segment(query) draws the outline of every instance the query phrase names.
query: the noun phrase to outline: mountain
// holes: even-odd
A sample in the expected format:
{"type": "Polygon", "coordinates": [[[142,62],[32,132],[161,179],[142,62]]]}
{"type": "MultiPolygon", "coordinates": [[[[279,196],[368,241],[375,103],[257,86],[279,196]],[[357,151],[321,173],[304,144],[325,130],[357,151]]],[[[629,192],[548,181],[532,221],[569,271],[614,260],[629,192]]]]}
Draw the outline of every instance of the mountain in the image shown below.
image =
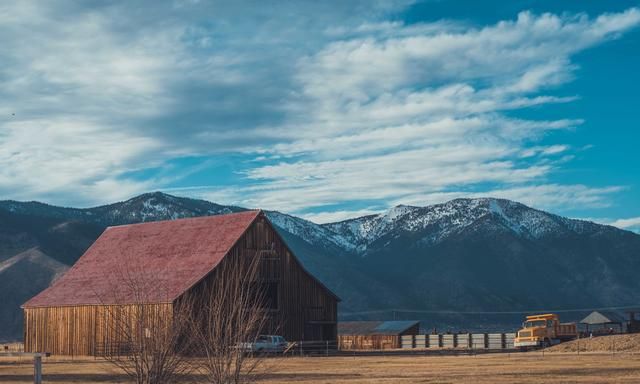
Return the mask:
{"type": "Polygon", "coordinates": [[[460,199],[441,204],[425,207],[397,206],[384,213],[322,226],[338,234],[354,248],[369,276],[377,281],[394,281],[398,295],[411,303],[413,308],[438,308],[468,311],[503,311],[539,308],[568,308],[638,304],[640,283],[636,277],[640,269],[640,236],[614,227],[565,218],[530,208],[520,203],[498,199],[460,199]]]}
{"type": "Polygon", "coordinates": [[[19,214],[68,221],[77,221],[91,223],[105,227],[109,226],[152,221],[164,220],[239,212],[247,209],[231,206],[224,206],[202,200],[178,197],[173,196],[159,192],[153,192],[140,195],[129,200],[112,204],[91,208],[84,209],[59,207],[37,202],[0,201],[0,209],[19,214]]]}
{"type": "MultiPolygon", "coordinates": [[[[398,206],[380,214],[320,225],[300,218],[273,211],[265,212],[277,229],[308,269],[343,299],[340,308],[342,318],[396,317],[424,319],[429,324],[480,329],[518,323],[520,313],[512,316],[459,314],[459,312],[525,312],[533,309],[590,308],[608,306],[623,306],[640,303],[640,239],[639,235],[612,227],[558,216],[508,200],[486,198],[482,199],[459,199],[428,207],[398,206]]],[[[82,209],[57,207],[35,202],[0,201],[0,289],[3,306],[0,310],[0,322],[10,326],[0,328],[0,339],[9,339],[21,336],[21,312],[17,306],[48,285],[69,267],[99,235],[106,226],[237,212],[245,208],[219,205],[207,201],[177,197],[157,192],[142,195],[126,201],[98,207],[82,209]]]]}

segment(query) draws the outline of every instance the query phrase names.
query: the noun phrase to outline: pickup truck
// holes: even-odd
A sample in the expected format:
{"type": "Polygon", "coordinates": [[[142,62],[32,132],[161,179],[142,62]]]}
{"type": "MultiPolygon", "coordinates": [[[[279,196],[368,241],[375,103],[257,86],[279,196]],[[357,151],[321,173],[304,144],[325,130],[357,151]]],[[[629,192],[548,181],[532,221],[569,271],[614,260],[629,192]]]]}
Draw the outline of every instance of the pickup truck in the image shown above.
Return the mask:
{"type": "Polygon", "coordinates": [[[558,315],[554,314],[542,314],[540,315],[527,316],[522,328],[518,331],[514,342],[514,346],[521,349],[525,349],[531,347],[545,347],[565,341],[574,339],[578,336],[576,323],[560,323],[558,315]]]}
{"type": "Polygon", "coordinates": [[[245,352],[254,353],[282,353],[288,348],[289,344],[282,336],[272,335],[259,335],[254,342],[246,342],[241,344],[240,349],[245,352]]]}

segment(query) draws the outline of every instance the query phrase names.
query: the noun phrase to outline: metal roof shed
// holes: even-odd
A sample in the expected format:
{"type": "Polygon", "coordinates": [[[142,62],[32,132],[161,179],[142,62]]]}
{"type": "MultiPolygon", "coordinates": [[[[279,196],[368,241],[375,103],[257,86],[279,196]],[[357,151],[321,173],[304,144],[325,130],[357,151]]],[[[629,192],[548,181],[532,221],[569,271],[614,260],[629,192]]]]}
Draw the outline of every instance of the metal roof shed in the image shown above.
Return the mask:
{"type": "Polygon", "coordinates": [[[605,311],[594,311],[579,322],[584,325],[585,323],[587,331],[592,330],[594,331],[608,329],[614,329],[610,326],[617,326],[620,333],[624,330],[624,325],[626,322],[625,318],[621,315],[615,312],[605,311]]]}

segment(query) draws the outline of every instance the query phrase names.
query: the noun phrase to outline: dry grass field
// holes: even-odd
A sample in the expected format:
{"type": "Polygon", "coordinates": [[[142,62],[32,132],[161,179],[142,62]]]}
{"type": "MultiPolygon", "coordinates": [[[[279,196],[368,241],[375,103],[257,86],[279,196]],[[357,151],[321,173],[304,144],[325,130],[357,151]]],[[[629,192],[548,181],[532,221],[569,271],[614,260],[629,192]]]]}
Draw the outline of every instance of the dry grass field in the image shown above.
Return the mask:
{"type": "MultiPolygon", "coordinates": [[[[320,357],[269,359],[269,364],[275,364],[273,372],[260,381],[265,384],[286,383],[328,384],[333,383],[355,384],[374,383],[380,384],[399,383],[558,383],[640,383],[640,354],[570,353],[552,353],[530,352],[525,353],[466,356],[398,356],[376,357],[320,357]]],[[[126,378],[106,362],[92,359],[77,359],[49,358],[44,365],[44,383],[126,383],[126,378]]],[[[30,359],[25,357],[0,357],[0,383],[32,383],[32,367],[30,359]]]]}

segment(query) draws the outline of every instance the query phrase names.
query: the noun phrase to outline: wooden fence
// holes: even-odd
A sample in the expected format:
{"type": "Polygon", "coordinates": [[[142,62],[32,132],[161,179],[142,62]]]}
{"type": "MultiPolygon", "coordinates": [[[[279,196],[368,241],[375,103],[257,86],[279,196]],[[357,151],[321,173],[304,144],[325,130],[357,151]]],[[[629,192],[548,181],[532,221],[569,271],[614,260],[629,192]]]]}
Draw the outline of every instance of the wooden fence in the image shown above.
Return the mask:
{"type": "Polygon", "coordinates": [[[407,335],[401,337],[401,348],[405,349],[422,348],[452,348],[475,349],[514,349],[514,343],[515,333],[494,333],[472,334],[433,334],[407,335]]]}

